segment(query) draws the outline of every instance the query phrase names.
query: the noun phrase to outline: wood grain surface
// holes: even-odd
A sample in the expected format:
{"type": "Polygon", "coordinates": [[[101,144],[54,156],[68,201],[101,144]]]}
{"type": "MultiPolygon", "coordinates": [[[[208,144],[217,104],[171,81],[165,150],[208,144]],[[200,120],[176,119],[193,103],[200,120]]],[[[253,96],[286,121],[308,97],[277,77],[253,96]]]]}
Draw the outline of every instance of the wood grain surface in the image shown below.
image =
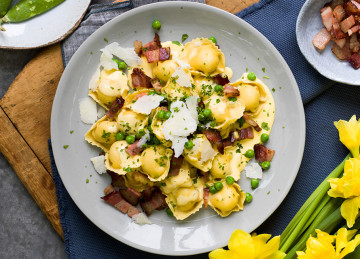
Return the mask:
{"type": "MultiPolygon", "coordinates": [[[[50,159],[48,152],[47,141],[50,137],[50,120],[52,104],[57,86],[64,69],[62,62],[60,43],[44,48],[35,58],[28,63],[16,78],[5,95],[0,102],[0,147],[0,151],[9,162],[19,178],[22,182],[59,235],[62,237],[62,231],[59,216],[54,183],[51,176],[50,159]]],[[[207,4],[217,7],[232,13],[236,13],[260,0],[206,0],[207,4]]]]}

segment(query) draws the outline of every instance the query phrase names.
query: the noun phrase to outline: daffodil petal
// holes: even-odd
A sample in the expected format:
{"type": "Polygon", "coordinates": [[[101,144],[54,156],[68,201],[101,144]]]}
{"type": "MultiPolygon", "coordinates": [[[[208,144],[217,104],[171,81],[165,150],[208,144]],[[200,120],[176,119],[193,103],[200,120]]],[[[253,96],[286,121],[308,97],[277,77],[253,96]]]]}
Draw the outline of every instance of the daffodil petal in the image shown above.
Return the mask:
{"type": "Polygon", "coordinates": [[[229,250],[219,249],[217,249],[209,253],[209,259],[238,259],[239,257],[233,252],[229,250]]]}
{"type": "Polygon", "coordinates": [[[334,122],[335,127],[338,128],[340,141],[350,150],[354,158],[355,157],[359,157],[360,134],[359,130],[360,124],[356,119],[356,116],[354,115],[349,121],[339,120],[338,122],[334,122]]]}
{"type": "Polygon", "coordinates": [[[356,197],[358,198],[346,199],[342,204],[340,210],[342,216],[347,222],[347,226],[350,228],[354,225],[356,217],[359,211],[360,199],[360,197],[356,197]]]}
{"type": "Polygon", "coordinates": [[[276,236],[269,240],[262,248],[257,251],[256,249],[255,251],[259,258],[269,258],[277,252],[278,250],[280,242],[280,236],[276,236]]]}
{"type": "Polygon", "coordinates": [[[232,234],[229,241],[228,245],[229,249],[230,250],[237,253],[240,257],[238,258],[253,258],[254,252],[254,246],[252,240],[251,235],[244,231],[240,230],[235,230],[232,234]]]}
{"type": "Polygon", "coordinates": [[[256,252],[261,250],[263,246],[265,246],[267,242],[271,237],[271,235],[269,234],[263,234],[259,235],[254,235],[252,236],[252,240],[254,247],[254,251],[256,252]]]}
{"type": "Polygon", "coordinates": [[[357,235],[356,235],[354,239],[347,243],[346,247],[342,250],[340,254],[340,258],[342,258],[346,256],[348,254],[354,251],[356,247],[360,244],[360,234],[359,234],[357,235]]]}
{"type": "Polygon", "coordinates": [[[348,242],[348,235],[347,230],[346,228],[342,228],[338,230],[336,237],[336,252],[340,252],[346,246],[348,242]]]}

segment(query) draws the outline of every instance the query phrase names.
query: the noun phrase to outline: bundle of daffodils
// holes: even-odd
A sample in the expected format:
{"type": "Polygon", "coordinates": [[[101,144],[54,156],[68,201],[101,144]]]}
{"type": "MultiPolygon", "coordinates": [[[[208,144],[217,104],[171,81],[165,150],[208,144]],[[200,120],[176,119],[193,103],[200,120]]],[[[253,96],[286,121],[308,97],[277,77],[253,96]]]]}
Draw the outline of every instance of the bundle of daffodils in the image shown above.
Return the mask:
{"type": "MultiPolygon", "coordinates": [[[[340,141],[352,152],[338,165],[318,187],[303,205],[280,236],[272,237],[268,234],[252,235],[240,230],[235,230],[230,239],[227,250],[223,249],[216,249],[209,254],[210,259],[226,259],[230,258],[263,259],[293,258],[306,259],[340,259],[358,251],[353,252],[360,243],[360,205],[360,158],[359,154],[360,140],[360,122],[355,115],[348,121],[341,120],[334,123],[339,132],[340,141]]],[[[356,254],[354,258],[360,258],[360,254],[356,254]]]]}

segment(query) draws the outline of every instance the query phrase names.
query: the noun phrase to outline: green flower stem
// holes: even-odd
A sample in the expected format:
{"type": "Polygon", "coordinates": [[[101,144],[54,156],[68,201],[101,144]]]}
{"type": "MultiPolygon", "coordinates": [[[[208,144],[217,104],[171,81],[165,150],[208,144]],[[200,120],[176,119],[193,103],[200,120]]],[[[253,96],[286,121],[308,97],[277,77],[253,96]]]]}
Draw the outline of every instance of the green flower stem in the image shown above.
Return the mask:
{"type": "Polygon", "coordinates": [[[0,20],[0,30],[2,31],[6,31],[6,29],[2,27],[3,20],[1,18],[0,20]]]}
{"type": "Polygon", "coordinates": [[[340,206],[343,200],[341,199],[331,199],[321,211],[314,221],[312,223],[307,230],[302,236],[300,240],[291,249],[287,254],[286,258],[294,258],[296,254],[296,251],[303,251],[306,245],[306,242],[310,236],[310,235],[315,236],[315,229],[319,229],[322,231],[329,233],[333,232],[340,224],[344,222],[344,220],[341,215],[340,210],[340,206]]]}
{"type": "Polygon", "coordinates": [[[316,218],[315,210],[317,212],[321,211],[318,208],[320,202],[324,199],[328,199],[327,193],[330,187],[328,180],[331,178],[338,178],[344,170],[344,166],[345,162],[351,155],[349,153],[346,157],[324,180],[311,195],[308,199],[299,210],[285,229],[281,235],[280,250],[285,252],[291,247],[293,242],[305,231],[305,226],[312,222],[308,222],[310,218],[316,218]]]}

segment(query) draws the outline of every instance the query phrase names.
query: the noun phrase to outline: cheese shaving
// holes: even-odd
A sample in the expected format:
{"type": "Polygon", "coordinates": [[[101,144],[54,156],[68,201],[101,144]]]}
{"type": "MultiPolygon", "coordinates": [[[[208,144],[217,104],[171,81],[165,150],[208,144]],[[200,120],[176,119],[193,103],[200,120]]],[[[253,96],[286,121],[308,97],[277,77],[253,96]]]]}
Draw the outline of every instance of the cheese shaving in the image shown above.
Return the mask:
{"type": "Polygon", "coordinates": [[[203,162],[208,161],[208,160],[213,158],[217,153],[212,147],[210,142],[206,139],[203,143],[202,146],[201,157],[200,161],[203,162]]]}
{"type": "Polygon", "coordinates": [[[111,54],[124,61],[128,66],[132,66],[141,65],[142,63],[142,59],[135,53],[134,48],[124,48],[120,46],[117,42],[113,42],[102,49],[100,50],[104,53],[107,52],[111,54]]]}
{"type": "Polygon", "coordinates": [[[141,147],[145,144],[146,144],[147,141],[150,140],[150,135],[148,130],[145,135],[139,139],[139,141],[137,145],[140,147],[141,147]]]}
{"type": "Polygon", "coordinates": [[[118,69],[118,66],[116,62],[112,60],[112,54],[107,51],[103,51],[103,52],[100,58],[100,66],[104,67],[103,68],[103,69],[108,70],[118,69]]]}
{"type": "Polygon", "coordinates": [[[99,119],[103,117],[104,115],[105,117],[106,111],[103,107],[99,106],[98,105],[97,116],[98,120],[99,119]]]}
{"type": "Polygon", "coordinates": [[[174,155],[177,159],[183,152],[185,144],[188,140],[186,137],[174,137],[172,141],[172,148],[174,151],[174,155]]]}
{"type": "Polygon", "coordinates": [[[98,86],[99,82],[98,83],[100,76],[100,67],[98,67],[91,79],[89,83],[89,89],[93,91],[95,91],[98,86]]]}
{"type": "Polygon", "coordinates": [[[177,67],[172,75],[173,78],[175,78],[176,83],[183,87],[192,87],[191,81],[189,77],[186,73],[183,68],[179,67],[177,67]]]}
{"type": "Polygon", "coordinates": [[[185,68],[189,68],[191,67],[190,64],[187,63],[174,56],[172,58],[180,67],[185,68]]]}
{"type": "Polygon", "coordinates": [[[249,162],[244,169],[246,173],[246,177],[253,179],[262,179],[263,174],[261,166],[258,163],[254,162],[249,162]]]}
{"type": "Polygon", "coordinates": [[[96,102],[94,101],[90,98],[86,97],[79,100],[79,104],[80,116],[82,122],[86,124],[92,124],[96,122],[97,120],[97,109],[96,102]]]}
{"type": "Polygon", "coordinates": [[[145,95],[139,98],[132,106],[132,110],[133,110],[136,112],[144,114],[150,114],[152,110],[153,109],[157,108],[160,104],[160,102],[165,98],[162,96],[158,95],[154,94],[156,95],[145,95]]]}
{"type": "Polygon", "coordinates": [[[105,156],[103,155],[95,157],[94,157],[90,159],[97,173],[100,174],[106,173],[106,169],[107,170],[105,166],[105,156]]]}
{"type": "Polygon", "coordinates": [[[196,122],[198,124],[199,124],[198,117],[197,106],[198,108],[198,100],[199,96],[195,95],[197,96],[192,96],[188,97],[185,101],[188,109],[192,117],[196,122]]]}
{"type": "Polygon", "coordinates": [[[131,218],[133,222],[140,225],[151,224],[152,224],[150,220],[148,218],[144,213],[138,213],[140,214],[136,214],[131,218]]]}

